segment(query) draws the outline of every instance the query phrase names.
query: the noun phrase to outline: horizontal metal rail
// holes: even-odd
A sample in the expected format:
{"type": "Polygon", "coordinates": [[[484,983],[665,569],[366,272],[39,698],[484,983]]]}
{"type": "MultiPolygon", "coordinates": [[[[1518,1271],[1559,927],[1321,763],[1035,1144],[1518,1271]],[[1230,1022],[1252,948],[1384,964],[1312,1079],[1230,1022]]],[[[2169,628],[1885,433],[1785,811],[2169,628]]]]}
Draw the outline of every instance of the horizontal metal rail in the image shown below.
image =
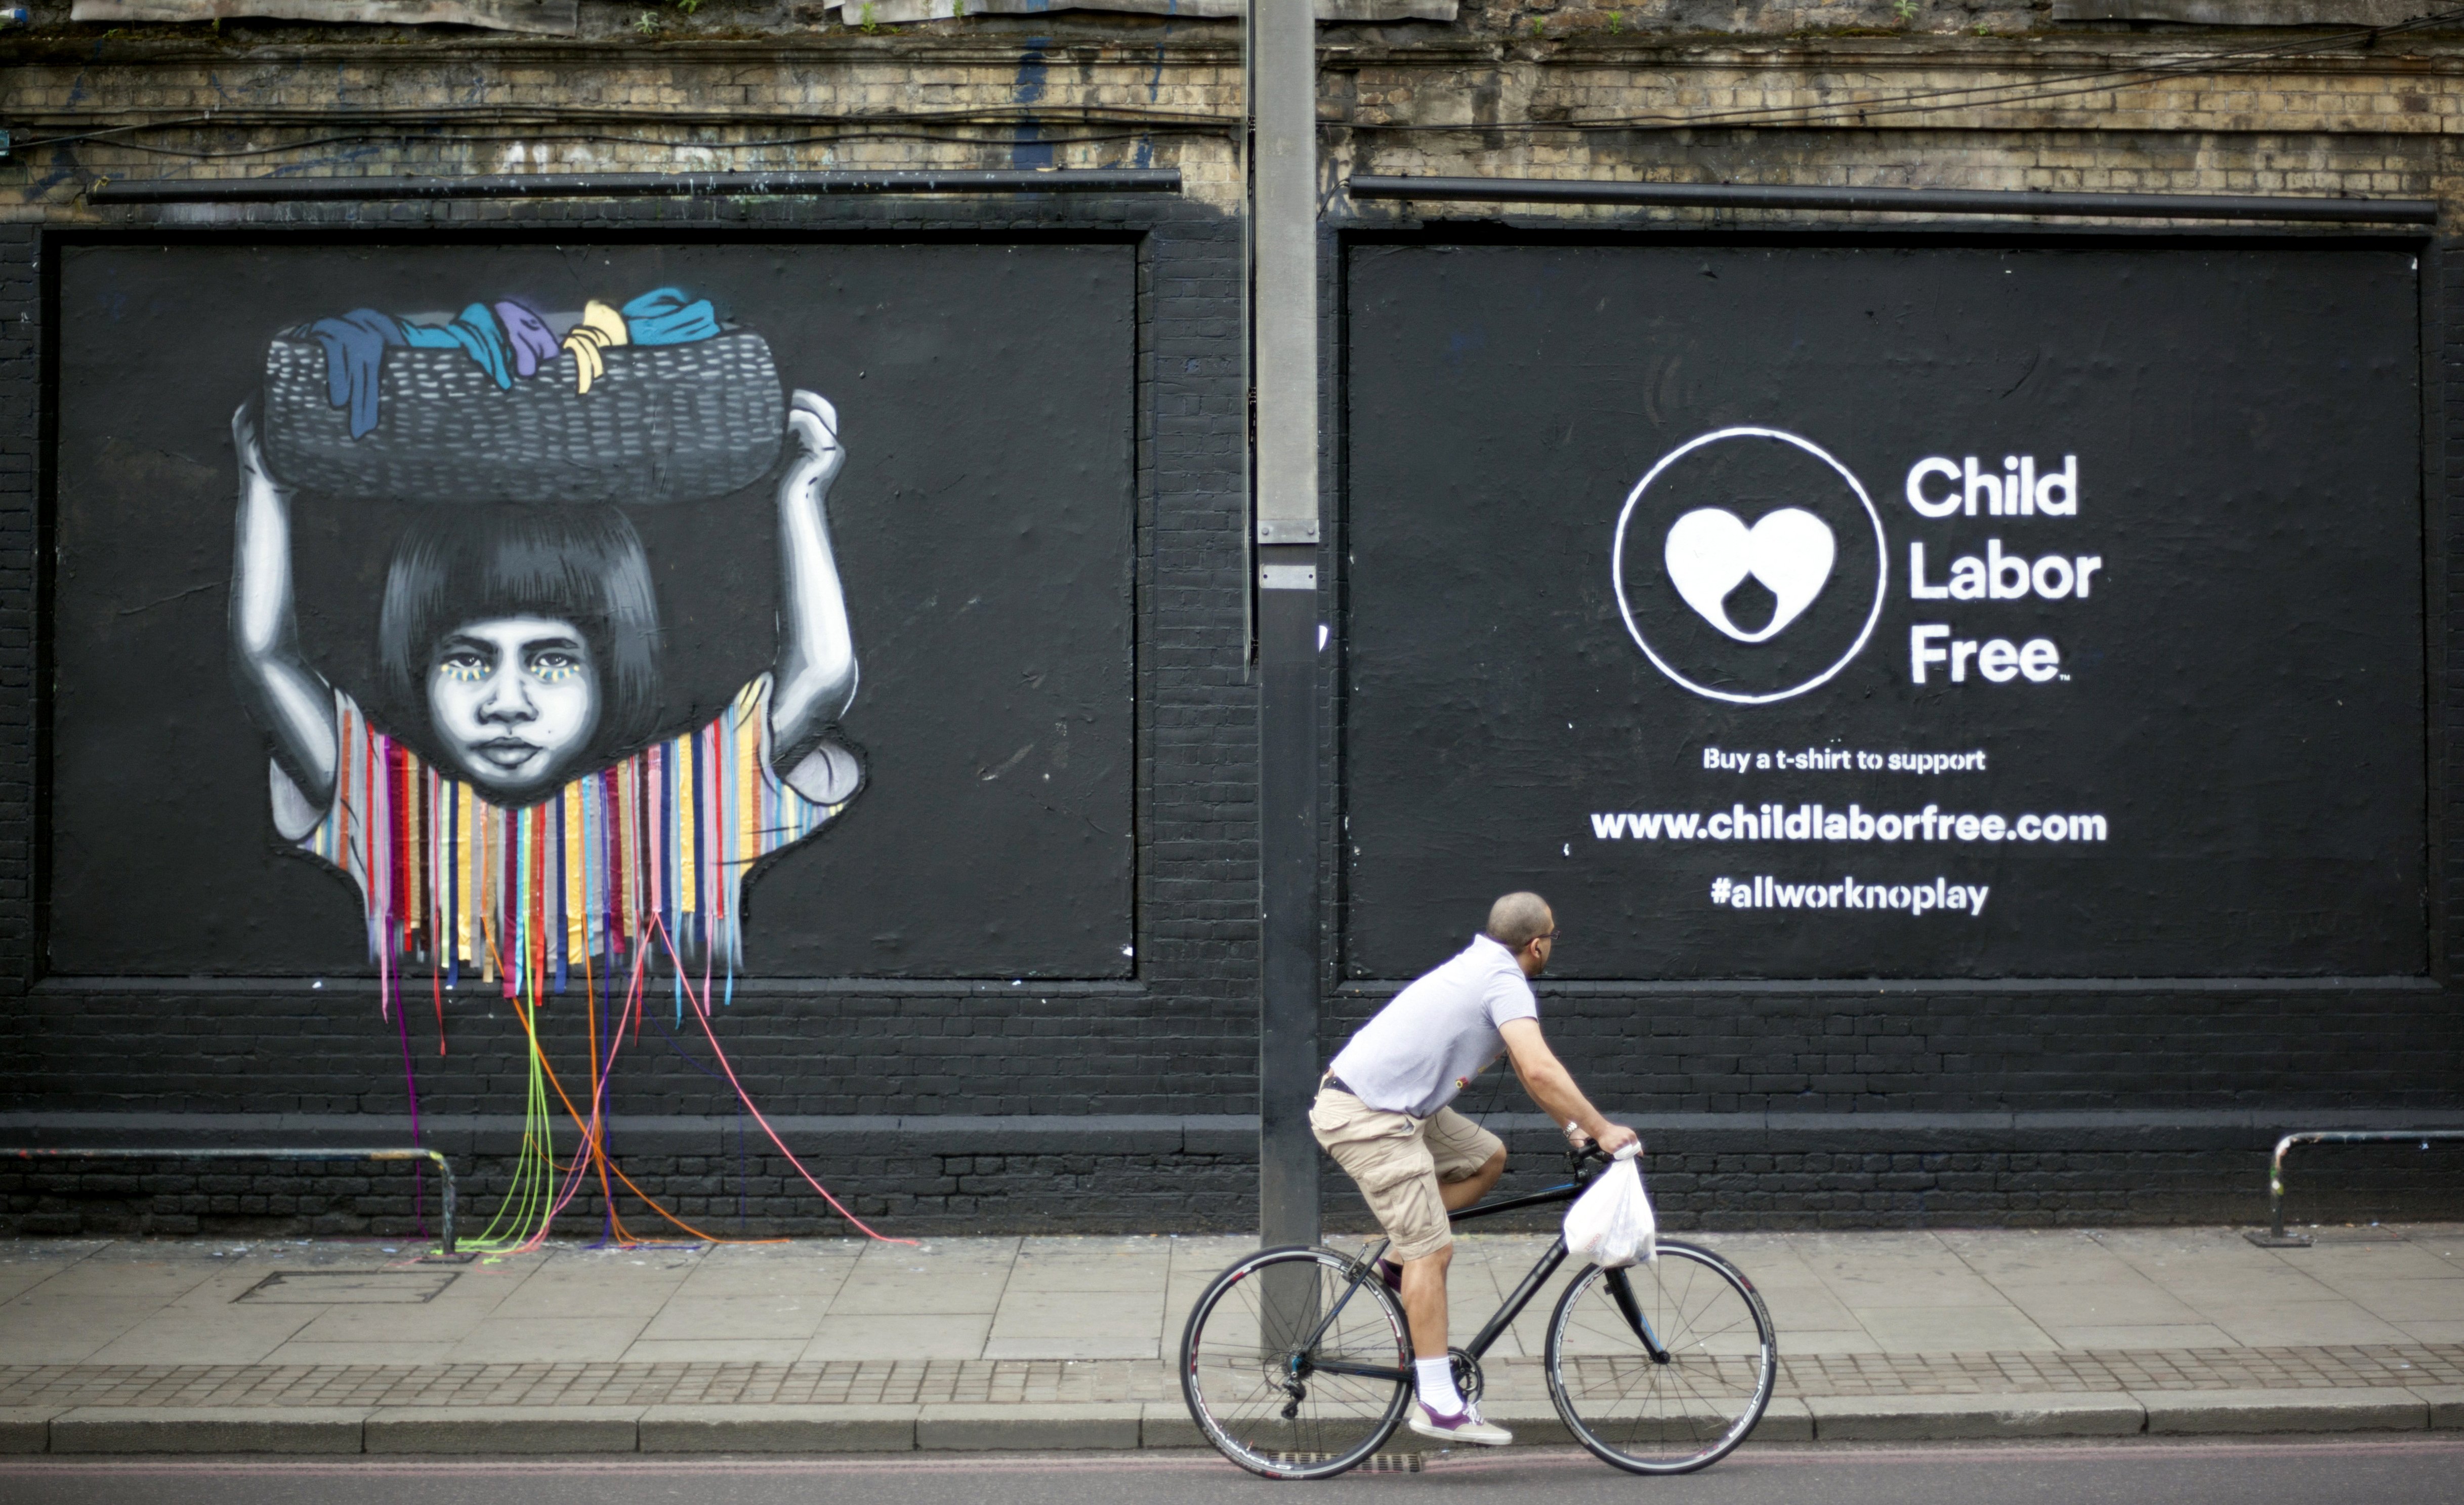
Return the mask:
{"type": "Polygon", "coordinates": [[[2298,1144],[2313,1144],[2419,1141],[2425,1149],[2431,1141],[2464,1141],[2464,1129],[2410,1131],[2384,1130],[2359,1131],[2306,1131],[2286,1135],[2276,1143],[2271,1162],[2269,1190],[2270,1207],[2270,1242],[2281,1245],[2307,1245],[2310,1241],[2306,1235],[2286,1235],[2283,1223],[2284,1163],[2289,1151],[2298,1144]]]}
{"type": "Polygon", "coordinates": [[[2138,219],[2222,219],[2341,223],[2435,224],[2438,207],[2435,201],[2276,196],[2246,196],[1647,183],[1589,180],[1376,175],[1357,174],[1348,179],[1347,191],[1353,199],[1406,199],[1431,202],[1560,203],[1743,210],[1818,210],[1960,215],[2093,217],[2138,219]]]}
{"type": "Polygon", "coordinates": [[[829,196],[834,195],[1179,192],[1182,179],[1177,169],[1070,169],[722,172],[698,174],[548,172],[495,175],[303,177],[99,180],[86,191],[92,204],[233,203],[538,198],[829,196]]]}
{"type": "Polygon", "coordinates": [[[440,1173],[441,1228],[439,1252],[449,1257],[458,1254],[455,1233],[456,1187],[450,1162],[440,1151],[423,1148],[362,1148],[276,1149],[165,1147],[84,1148],[0,1147],[0,1159],[35,1160],[223,1160],[319,1162],[351,1161],[395,1162],[424,1160],[432,1163],[440,1173]]]}

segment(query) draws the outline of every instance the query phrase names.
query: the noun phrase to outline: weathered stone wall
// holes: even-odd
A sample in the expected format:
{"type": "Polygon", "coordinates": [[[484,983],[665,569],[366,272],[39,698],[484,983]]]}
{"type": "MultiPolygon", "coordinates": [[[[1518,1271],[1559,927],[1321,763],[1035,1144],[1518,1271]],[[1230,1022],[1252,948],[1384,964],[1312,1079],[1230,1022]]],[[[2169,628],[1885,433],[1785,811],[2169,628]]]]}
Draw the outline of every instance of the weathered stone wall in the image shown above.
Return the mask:
{"type": "MultiPolygon", "coordinates": [[[[714,0],[693,12],[585,4],[585,35],[569,41],[412,29],[80,27],[39,6],[34,29],[0,38],[0,110],[21,144],[0,170],[0,211],[49,223],[110,221],[78,197],[96,178],[943,166],[1178,166],[1193,198],[1230,210],[1241,190],[1242,63],[1236,25],[1076,12],[861,29],[779,6],[714,0]]],[[[1586,0],[1472,0],[1456,25],[1327,26],[1322,32],[1331,211],[1347,212],[1336,187],[1349,171],[1562,175],[1643,180],[2374,195],[2445,193],[2464,32],[2412,32],[2358,44],[2347,32],[2140,31],[2053,23],[2042,7],[1971,11],[1964,6],[1657,4],[1621,9],[1586,0]]]]}
{"type": "Polygon", "coordinates": [[[57,223],[97,221],[77,196],[95,178],[610,171],[700,172],[832,168],[1178,166],[1192,197],[1221,210],[1237,206],[1240,63],[1236,47],[1181,47],[1164,69],[1153,54],[1111,43],[1023,48],[1018,42],[843,34],[793,45],[733,40],[673,45],[462,41],[417,46],[348,42],[241,46],[201,38],[164,41],[119,64],[39,47],[11,71],[0,100],[23,139],[86,134],[90,139],[27,148],[0,190],[16,213],[57,223]],[[140,121],[189,122],[164,129],[91,136],[140,121]]]}

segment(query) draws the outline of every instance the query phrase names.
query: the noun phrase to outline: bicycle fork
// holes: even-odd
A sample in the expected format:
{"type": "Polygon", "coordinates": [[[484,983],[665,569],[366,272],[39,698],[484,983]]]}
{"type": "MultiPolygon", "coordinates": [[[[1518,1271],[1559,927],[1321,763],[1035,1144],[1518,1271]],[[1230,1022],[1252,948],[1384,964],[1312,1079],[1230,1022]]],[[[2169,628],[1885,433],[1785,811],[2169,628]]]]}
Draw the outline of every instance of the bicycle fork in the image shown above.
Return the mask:
{"type": "Polygon", "coordinates": [[[1604,1272],[1604,1279],[1610,1290],[1613,1300],[1629,1326],[1642,1343],[1655,1364],[1670,1363],[1672,1356],[1657,1339],[1636,1297],[1626,1270],[1618,1267],[1604,1272]]]}

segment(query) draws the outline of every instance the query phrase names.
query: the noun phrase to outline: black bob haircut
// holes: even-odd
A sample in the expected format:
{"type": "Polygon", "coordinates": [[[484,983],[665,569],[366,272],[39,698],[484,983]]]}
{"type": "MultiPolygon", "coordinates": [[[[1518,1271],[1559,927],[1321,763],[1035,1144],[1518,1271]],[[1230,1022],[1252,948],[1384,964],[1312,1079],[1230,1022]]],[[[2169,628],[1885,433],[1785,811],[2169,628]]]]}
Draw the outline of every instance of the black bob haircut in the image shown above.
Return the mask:
{"type": "Polygon", "coordinates": [[[622,512],[608,506],[440,505],[428,509],[404,531],[389,566],[379,625],[381,669],[397,727],[429,731],[427,682],[443,637],[467,623],[499,617],[537,616],[567,620],[580,630],[592,654],[599,690],[599,719],[588,756],[604,760],[628,753],[648,741],[660,715],[659,621],[650,572],[639,536],[622,512]]]}

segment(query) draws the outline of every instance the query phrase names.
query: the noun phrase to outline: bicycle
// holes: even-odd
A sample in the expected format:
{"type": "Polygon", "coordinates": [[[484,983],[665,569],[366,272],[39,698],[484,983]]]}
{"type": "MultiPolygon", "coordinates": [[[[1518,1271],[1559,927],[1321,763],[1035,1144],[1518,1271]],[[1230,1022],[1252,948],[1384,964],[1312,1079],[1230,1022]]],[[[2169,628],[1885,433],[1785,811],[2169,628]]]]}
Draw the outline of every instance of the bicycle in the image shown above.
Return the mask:
{"type": "MultiPolygon", "coordinates": [[[[1399,1302],[1375,1271],[1384,1239],[1357,1258],[1320,1245],[1261,1250],[1220,1274],[1197,1302],[1184,1330],[1179,1363],[1184,1399],[1203,1433],[1233,1464],[1272,1479],[1333,1477],[1373,1457],[1400,1425],[1415,1394],[1412,1344],[1399,1302]]],[[[1747,1439],[1768,1406],[1776,1378],[1776,1345],[1766,1305],[1748,1278],[1720,1255],[1681,1240],[1661,1240],[1656,1261],[1624,1270],[1586,1266],[1562,1295],[1548,1326],[1543,1370],[1557,1414],[1583,1447],[1613,1467],[1642,1474],[1683,1474],[1716,1463],[1747,1439]]],[[[1562,1233],[1468,1344],[1449,1350],[1459,1390],[1475,1402],[1483,1389],[1482,1358],[1570,1256],[1562,1233]]],[[[1574,1200],[1609,1162],[1594,1147],[1569,1154],[1569,1184],[1449,1214],[1455,1224],[1574,1200]]]]}

